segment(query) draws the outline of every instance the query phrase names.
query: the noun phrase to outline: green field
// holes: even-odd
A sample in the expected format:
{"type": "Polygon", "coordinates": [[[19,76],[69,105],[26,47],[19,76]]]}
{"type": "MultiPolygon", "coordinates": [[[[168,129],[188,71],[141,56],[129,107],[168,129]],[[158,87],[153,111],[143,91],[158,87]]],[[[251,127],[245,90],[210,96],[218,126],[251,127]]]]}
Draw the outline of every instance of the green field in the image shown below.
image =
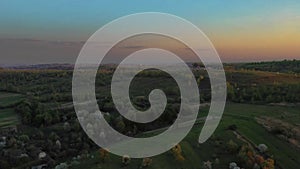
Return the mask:
{"type": "Polygon", "coordinates": [[[19,124],[20,121],[18,115],[14,112],[14,108],[11,106],[14,106],[20,102],[24,99],[24,96],[20,94],[15,93],[1,92],[0,93],[0,128],[5,127],[12,126],[18,124],[19,124]],[[10,108],[11,107],[13,108],[10,108]]]}
{"type": "Polygon", "coordinates": [[[19,124],[20,120],[18,116],[14,111],[14,109],[0,109],[0,128],[5,127],[12,126],[18,124],[19,124]]]}
{"type": "Polygon", "coordinates": [[[292,145],[282,140],[270,133],[255,121],[253,117],[262,116],[267,116],[279,118],[284,112],[288,117],[285,119],[288,121],[296,122],[297,119],[299,123],[299,113],[300,107],[270,106],[253,105],[235,104],[230,104],[226,109],[224,118],[222,119],[221,126],[225,126],[233,123],[237,125],[240,132],[256,144],[264,143],[268,146],[271,153],[273,154],[276,161],[281,167],[289,169],[290,168],[298,168],[300,165],[300,161],[297,159],[300,159],[300,151],[292,145]],[[245,116],[245,119],[240,117],[245,116]],[[293,116],[297,114],[297,116],[293,116]]]}
{"type": "MultiPolygon", "coordinates": [[[[212,137],[206,143],[199,145],[197,141],[204,121],[202,117],[206,115],[208,107],[203,107],[194,127],[184,140],[180,143],[185,160],[181,162],[177,161],[171,151],[152,157],[153,161],[149,169],[202,169],[205,161],[211,161],[214,169],[227,169],[230,162],[237,162],[240,167],[247,169],[252,167],[247,167],[247,157],[250,150],[253,155],[261,155],[265,160],[270,158],[275,160],[276,169],[297,169],[300,165],[300,144],[300,113],[300,94],[300,79],[298,74],[290,73],[255,71],[251,69],[235,69],[233,65],[225,66],[228,89],[227,103],[224,115],[219,126],[212,137]],[[260,144],[265,144],[268,148],[267,154],[259,153],[254,147],[260,144]],[[231,151],[229,143],[230,139],[237,144],[235,151],[231,151]],[[238,148],[248,143],[247,155],[238,148]],[[227,130],[230,125],[232,130],[227,130]]],[[[41,70],[37,71],[12,71],[0,72],[4,78],[0,79],[0,91],[15,91],[13,92],[0,92],[0,127],[13,126],[20,123],[22,118],[21,130],[13,135],[17,141],[15,149],[30,153],[28,148],[41,149],[47,153],[53,160],[49,167],[54,167],[60,163],[66,163],[70,168],[79,169],[83,168],[100,169],[135,169],[140,168],[143,159],[132,159],[128,166],[122,166],[121,157],[111,154],[109,159],[103,163],[100,158],[99,147],[90,141],[78,123],[73,107],[72,96],[72,71],[56,71],[41,70]],[[25,143],[23,135],[27,135],[30,139],[25,143]],[[56,145],[57,140],[61,142],[61,147],[56,145]],[[23,99],[25,104],[19,104],[23,99]],[[73,158],[80,156],[80,159],[73,158]],[[22,95],[17,93],[27,93],[22,95]]],[[[110,82],[114,68],[109,67],[97,74],[103,78],[97,78],[95,88],[98,104],[101,111],[109,113],[108,120],[110,125],[123,133],[134,132],[135,137],[150,137],[163,132],[176,116],[181,100],[180,92],[175,80],[160,71],[150,70],[139,74],[132,80],[129,95],[133,104],[137,109],[144,110],[150,107],[148,96],[153,89],[161,89],[166,94],[168,101],[165,113],[155,122],[148,125],[134,124],[121,117],[115,108],[110,93],[110,82]]],[[[200,79],[199,84],[201,103],[209,103],[211,95],[209,78],[205,71],[194,69],[195,78],[200,79]]],[[[8,166],[2,167],[0,162],[0,168],[22,168],[31,167],[34,154],[26,162],[20,161],[15,162],[14,156],[8,157],[2,154],[2,161],[10,161],[8,166]]],[[[6,147],[5,151],[12,151],[10,147],[6,147]]]]}
{"type": "MultiPolygon", "coordinates": [[[[230,140],[233,140],[240,145],[244,143],[237,139],[233,132],[225,129],[230,125],[234,123],[237,127],[237,130],[244,136],[257,145],[262,143],[267,145],[269,149],[269,153],[273,155],[277,165],[285,169],[298,168],[300,165],[300,155],[299,150],[292,145],[270,133],[254,120],[254,118],[262,115],[279,118],[283,112],[286,114],[286,121],[296,122],[299,118],[299,107],[251,105],[247,104],[242,104],[228,103],[224,115],[220,124],[213,137],[209,139],[206,143],[199,145],[196,143],[201,129],[202,124],[196,125],[185,139],[179,144],[181,144],[185,161],[181,162],[176,161],[170,151],[158,156],[153,157],[153,164],[147,168],[156,169],[183,169],[181,168],[194,169],[201,168],[204,161],[211,160],[213,163],[216,157],[221,161],[217,166],[215,163],[213,168],[223,169],[228,168],[228,164],[232,161],[238,161],[236,156],[224,151],[221,147],[225,145],[216,145],[216,140],[218,140],[225,144],[230,140]],[[293,118],[298,114],[297,119],[293,118]]],[[[110,159],[104,163],[100,162],[98,151],[94,152],[95,158],[93,159],[89,159],[81,160],[79,165],[75,165],[71,168],[90,168],[95,169],[99,168],[108,169],[112,169],[121,168],[121,157],[110,155],[110,159]]],[[[122,168],[134,169],[138,168],[141,163],[141,159],[133,159],[129,166],[124,167],[122,168]]],[[[152,135],[157,133],[159,131],[155,131],[152,135]]],[[[151,137],[151,133],[146,135],[151,137]]]]}
{"type": "Polygon", "coordinates": [[[0,108],[12,107],[13,106],[20,102],[24,99],[24,96],[20,94],[16,93],[2,92],[0,92],[0,108]]]}

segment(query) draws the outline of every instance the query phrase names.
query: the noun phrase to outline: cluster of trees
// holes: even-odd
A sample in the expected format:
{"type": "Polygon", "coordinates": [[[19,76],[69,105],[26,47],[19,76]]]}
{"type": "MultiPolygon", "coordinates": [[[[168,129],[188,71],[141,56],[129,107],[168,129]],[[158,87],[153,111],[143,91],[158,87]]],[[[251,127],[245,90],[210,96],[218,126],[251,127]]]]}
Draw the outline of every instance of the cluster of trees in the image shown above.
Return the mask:
{"type": "Polygon", "coordinates": [[[229,152],[234,154],[238,152],[239,148],[238,144],[236,144],[233,140],[229,140],[231,141],[227,142],[227,148],[229,152]]]}
{"type": "Polygon", "coordinates": [[[61,101],[72,101],[71,92],[72,84],[71,86],[72,78],[72,71],[49,71],[51,70],[39,71],[35,70],[31,71],[27,70],[17,71],[12,71],[6,70],[8,71],[1,71],[0,74],[1,77],[0,82],[0,90],[4,90],[10,92],[14,92],[21,93],[25,95],[30,95],[38,97],[40,101],[45,102],[54,101],[52,100],[61,101]]]}
{"type": "Polygon", "coordinates": [[[273,159],[269,157],[265,157],[259,154],[255,153],[255,152],[252,148],[247,145],[243,145],[240,150],[238,154],[239,159],[245,164],[247,168],[251,168],[260,169],[258,168],[267,169],[274,169],[275,167],[275,163],[273,159]]]}
{"type": "Polygon", "coordinates": [[[60,122],[61,119],[59,114],[57,110],[50,110],[45,108],[45,106],[36,100],[31,100],[33,101],[24,101],[15,108],[15,112],[16,112],[21,115],[22,123],[27,125],[39,127],[42,126],[48,126],[52,124],[60,122]]]}
{"type": "MultiPolygon", "coordinates": [[[[99,153],[100,161],[103,163],[107,162],[110,158],[110,154],[108,150],[103,148],[100,148],[99,153]]],[[[151,165],[153,160],[151,158],[147,157],[145,158],[143,158],[141,165],[139,168],[145,168],[151,165]]],[[[121,160],[122,164],[122,167],[128,166],[130,164],[131,160],[130,156],[126,155],[124,155],[121,160]]]]}
{"type": "MultiPolygon", "coordinates": [[[[45,103],[68,102],[72,102],[71,89],[71,81],[72,75],[71,71],[6,71],[0,71],[1,78],[0,81],[0,89],[8,91],[24,93],[29,98],[39,98],[37,99],[28,99],[24,101],[15,108],[15,111],[20,114],[23,124],[37,127],[44,126],[49,126],[55,124],[63,124],[63,129],[58,131],[53,131],[52,127],[49,132],[44,135],[42,130],[31,138],[25,135],[10,140],[12,145],[19,140],[23,143],[29,144],[30,140],[41,140],[48,143],[42,147],[54,157],[60,158],[70,154],[73,155],[83,150],[87,150],[95,146],[88,138],[80,127],[73,109],[66,112],[71,114],[69,118],[64,119],[65,110],[50,109],[45,107],[45,103]]],[[[138,88],[133,90],[134,95],[130,96],[134,105],[142,109],[146,109],[150,106],[147,95],[152,89],[144,86],[151,86],[156,88],[156,86],[148,85],[149,82],[143,81],[145,77],[160,77],[161,79],[156,83],[167,94],[168,102],[165,112],[156,120],[148,124],[135,123],[122,117],[115,108],[110,95],[111,94],[99,97],[99,109],[109,113],[104,115],[108,123],[116,129],[121,132],[128,135],[134,135],[141,132],[167,126],[175,120],[180,107],[180,94],[178,88],[171,85],[165,78],[169,79],[169,75],[165,73],[153,70],[140,73],[137,77],[144,83],[136,85],[138,88]],[[146,90],[142,95],[137,93],[146,90]]],[[[300,102],[300,84],[281,84],[271,85],[247,86],[237,83],[228,83],[228,99],[235,102],[269,103],[278,102],[300,102]]],[[[267,169],[274,167],[274,160],[257,155],[253,151],[246,147],[241,148],[231,140],[227,144],[228,151],[232,153],[238,153],[242,160],[252,166],[257,165],[262,168],[267,169]]],[[[105,87],[110,86],[111,74],[111,70],[107,73],[103,73],[99,72],[98,76],[100,80],[96,80],[96,86],[105,87]]],[[[182,162],[184,159],[180,145],[176,145],[172,150],[175,159],[182,162]]],[[[209,80],[201,75],[196,75],[197,81],[201,87],[207,88],[207,84],[209,84],[209,80]]],[[[100,150],[100,156],[104,161],[110,157],[106,150],[100,150]]],[[[209,101],[210,95],[205,91],[201,93],[201,101],[209,101]]],[[[145,158],[142,165],[145,167],[151,164],[152,160],[145,158]]],[[[192,65],[195,67],[203,67],[200,65],[192,65]]],[[[52,107],[59,107],[58,104],[52,107]]],[[[234,130],[237,126],[232,126],[234,130]]]]}
{"type": "Polygon", "coordinates": [[[228,99],[234,102],[239,102],[244,103],[242,102],[253,103],[273,103],[286,102],[295,103],[300,102],[300,95],[298,94],[300,91],[300,85],[298,84],[293,84],[263,85],[248,87],[239,87],[236,83],[234,84],[227,83],[228,95],[228,99]]]}
{"type": "MultiPolygon", "coordinates": [[[[68,70],[24,70],[16,71],[2,70],[0,73],[0,90],[22,93],[27,95],[29,94],[38,97],[40,102],[72,102],[72,97],[71,93],[72,85],[72,71],[68,70]]],[[[299,102],[300,98],[297,94],[300,90],[300,85],[294,84],[275,84],[269,85],[259,84],[256,86],[250,86],[249,84],[254,83],[248,80],[246,74],[241,74],[238,79],[232,79],[229,89],[229,99],[236,102],[280,102],[284,101],[289,102],[299,102]],[[245,80],[248,83],[248,85],[243,84],[245,80]]],[[[156,83],[155,87],[165,86],[164,89],[165,93],[174,98],[177,97],[181,97],[176,83],[172,84],[172,79],[168,73],[154,69],[148,69],[150,70],[140,72],[136,77],[138,82],[137,85],[133,82],[134,92],[139,91],[144,92],[150,89],[143,89],[144,83],[156,83]],[[158,81],[145,81],[147,78],[151,80],[155,79],[158,81]]],[[[290,72],[300,73],[300,61],[295,60],[289,61],[285,60],[280,62],[263,62],[255,63],[235,64],[232,66],[236,69],[249,69],[280,72],[290,72]]],[[[195,69],[193,71],[198,82],[201,93],[201,101],[210,101],[210,90],[209,79],[204,77],[208,76],[203,71],[195,69]]],[[[114,68],[110,67],[102,68],[97,75],[96,84],[96,93],[103,92],[101,87],[110,85],[114,68]]],[[[202,63],[195,63],[191,66],[194,68],[203,67],[202,63]]]]}
{"type": "Polygon", "coordinates": [[[292,73],[300,73],[300,60],[284,60],[282,61],[263,62],[248,63],[238,64],[237,64],[234,66],[238,69],[247,69],[265,71],[275,72],[292,73]]]}
{"type": "Polygon", "coordinates": [[[83,155],[97,147],[86,135],[82,129],[77,121],[71,121],[69,122],[65,122],[63,126],[56,126],[55,129],[35,129],[31,127],[29,132],[25,127],[16,133],[8,137],[7,138],[7,145],[2,149],[3,153],[0,153],[0,168],[6,169],[15,167],[24,168],[30,168],[36,162],[40,162],[39,156],[38,152],[42,151],[45,152],[48,159],[44,162],[50,167],[53,167],[55,163],[66,159],[67,158],[76,156],[79,154],[83,155]]]}
{"type": "MultiPolygon", "coordinates": [[[[230,169],[243,168],[264,169],[274,169],[275,167],[275,162],[273,158],[269,153],[268,150],[267,152],[268,148],[265,144],[259,144],[258,146],[254,147],[249,143],[243,144],[238,144],[234,141],[233,140],[229,140],[226,145],[227,152],[228,152],[238,158],[237,162],[232,162],[228,165],[230,169]],[[243,167],[238,167],[237,163],[241,166],[243,167]]],[[[235,128],[232,124],[229,128],[235,128]]]]}
{"type": "MultiPolygon", "coordinates": [[[[102,98],[99,97],[98,101],[99,109],[103,112],[109,112],[104,115],[104,116],[107,122],[114,128],[120,132],[125,134],[129,133],[129,135],[134,135],[140,132],[151,130],[163,127],[165,127],[173,123],[173,122],[177,117],[177,115],[180,109],[180,98],[179,100],[175,99],[169,99],[165,110],[160,117],[155,120],[152,122],[146,124],[140,123],[136,123],[127,119],[122,117],[116,109],[113,103],[111,98],[106,98],[102,97],[102,98]]],[[[138,109],[142,111],[149,108],[150,104],[147,97],[145,96],[137,96],[132,99],[131,100],[133,105],[137,107],[137,109],[138,109]]],[[[126,105],[121,106],[124,107],[123,111],[126,111],[126,105]]]]}

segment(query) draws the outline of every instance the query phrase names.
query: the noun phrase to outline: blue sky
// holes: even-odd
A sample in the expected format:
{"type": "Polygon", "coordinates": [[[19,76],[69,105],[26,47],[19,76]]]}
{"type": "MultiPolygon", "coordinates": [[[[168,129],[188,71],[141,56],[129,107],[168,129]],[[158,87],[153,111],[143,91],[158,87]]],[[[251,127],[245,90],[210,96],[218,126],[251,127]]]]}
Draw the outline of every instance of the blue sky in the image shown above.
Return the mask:
{"type": "Polygon", "coordinates": [[[121,16],[139,12],[145,12],[149,11],[164,12],[174,14],[189,20],[202,29],[210,34],[212,31],[225,32],[236,25],[230,22],[240,18],[244,18],[243,22],[248,25],[253,17],[261,18],[278,13],[286,9],[293,11],[300,14],[300,1],[282,1],[276,0],[270,1],[254,0],[250,1],[230,0],[205,1],[185,0],[132,0],[128,1],[122,0],[116,1],[112,0],[106,1],[86,0],[56,0],[52,1],[44,0],[4,0],[0,2],[0,15],[1,27],[0,36],[10,38],[27,38],[57,40],[85,40],[87,37],[106,23],[121,16]],[[226,30],[221,30],[223,28],[226,30]]]}
{"type": "MultiPolygon", "coordinates": [[[[7,55],[12,56],[28,53],[28,57],[32,55],[41,55],[41,53],[36,54],[36,44],[29,44],[23,39],[31,39],[47,41],[84,41],[103,25],[122,16],[139,12],[161,12],[173,14],[186,19],[190,21],[201,29],[211,40],[224,60],[233,61],[240,60],[242,61],[282,59],[287,59],[300,58],[300,51],[299,47],[300,41],[300,1],[296,0],[253,0],[249,1],[237,0],[214,0],[210,1],[190,0],[107,0],[87,0],[2,0],[0,3],[0,43],[5,39],[15,39],[17,42],[5,42],[7,55]],[[8,46],[15,43],[20,47],[19,53],[15,53],[13,45],[8,46]]],[[[64,55],[63,48],[61,53],[51,53],[51,51],[56,50],[47,44],[47,55],[64,55]]],[[[77,53],[81,46],[76,46],[71,50],[72,56],[77,53]]],[[[0,46],[0,50],[4,48],[0,46]]]]}

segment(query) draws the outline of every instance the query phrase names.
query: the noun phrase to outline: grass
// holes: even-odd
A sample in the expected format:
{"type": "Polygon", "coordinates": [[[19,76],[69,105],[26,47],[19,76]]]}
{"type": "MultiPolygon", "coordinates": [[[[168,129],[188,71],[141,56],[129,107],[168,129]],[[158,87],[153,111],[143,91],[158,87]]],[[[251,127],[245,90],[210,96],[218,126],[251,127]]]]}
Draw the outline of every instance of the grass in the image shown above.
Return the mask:
{"type": "MultiPolygon", "coordinates": [[[[279,118],[283,112],[289,117],[294,117],[299,111],[299,107],[290,107],[272,106],[256,105],[242,104],[228,103],[225,110],[224,115],[219,126],[215,132],[213,137],[209,139],[205,144],[198,145],[197,140],[202,127],[201,124],[194,126],[192,130],[181,143],[183,154],[186,159],[184,162],[179,162],[175,160],[171,152],[169,151],[157,156],[153,157],[153,164],[147,168],[152,169],[183,169],[181,168],[196,169],[201,168],[203,162],[208,160],[213,161],[216,157],[220,159],[220,163],[216,167],[219,169],[228,168],[228,164],[233,161],[237,161],[237,157],[224,151],[224,146],[229,140],[233,140],[240,145],[242,144],[231,131],[225,130],[229,125],[234,124],[238,127],[239,132],[256,144],[266,144],[269,148],[269,152],[274,155],[277,165],[284,169],[296,168],[300,166],[300,162],[296,159],[300,159],[300,155],[299,150],[293,147],[293,146],[270,133],[255,121],[254,117],[264,115],[279,118]],[[219,140],[222,145],[216,145],[215,140],[219,140]]],[[[102,163],[99,159],[98,152],[93,152],[95,159],[88,159],[80,161],[80,165],[74,166],[75,169],[84,167],[94,169],[100,168],[107,169],[111,169],[120,168],[121,164],[121,157],[111,155],[109,161],[102,163]]],[[[141,159],[133,159],[131,164],[123,168],[130,169],[137,169],[141,163],[141,159]]],[[[147,133],[148,138],[151,134],[147,133]]],[[[287,121],[292,120],[287,118],[287,121]]],[[[151,133],[154,135],[158,133],[151,133]]]]}
{"type": "Polygon", "coordinates": [[[0,109],[0,128],[11,126],[15,125],[20,123],[19,117],[18,116],[14,111],[13,109],[0,109]]]}
{"type": "Polygon", "coordinates": [[[22,101],[24,98],[24,96],[20,94],[16,93],[2,92],[0,92],[0,108],[6,108],[11,107],[22,101]]]}
{"type": "Polygon", "coordinates": [[[277,118],[280,118],[283,113],[288,117],[284,120],[293,122],[292,117],[297,113],[299,119],[299,113],[300,107],[294,107],[272,106],[253,105],[241,104],[230,104],[226,109],[225,116],[222,120],[221,125],[234,124],[238,125],[238,130],[249,139],[256,144],[265,143],[269,148],[271,154],[273,154],[276,161],[282,168],[296,168],[300,165],[300,161],[296,159],[300,159],[300,155],[299,150],[288,143],[282,140],[270,133],[254,120],[254,117],[259,116],[269,116],[277,118]],[[242,120],[238,117],[242,115],[249,116],[249,120],[242,120]],[[227,116],[227,114],[233,114],[237,116],[227,116]],[[291,118],[288,118],[289,115],[291,118]]]}
{"type": "Polygon", "coordinates": [[[232,70],[228,69],[227,71],[226,69],[226,75],[227,81],[234,82],[238,82],[242,84],[249,84],[254,83],[262,85],[265,84],[269,84],[273,85],[274,83],[279,84],[298,84],[300,83],[300,79],[299,76],[292,74],[283,73],[269,72],[262,71],[246,70],[232,70]]]}
{"type": "Polygon", "coordinates": [[[10,108],[21,102],[24,98],[24,96],[20,94],[14,93],[4,92],[0,92],[0,128],[11,126],[13,126],[20,123],[20,121],[18,115],[15,113],[13,108],[10,108]]]}

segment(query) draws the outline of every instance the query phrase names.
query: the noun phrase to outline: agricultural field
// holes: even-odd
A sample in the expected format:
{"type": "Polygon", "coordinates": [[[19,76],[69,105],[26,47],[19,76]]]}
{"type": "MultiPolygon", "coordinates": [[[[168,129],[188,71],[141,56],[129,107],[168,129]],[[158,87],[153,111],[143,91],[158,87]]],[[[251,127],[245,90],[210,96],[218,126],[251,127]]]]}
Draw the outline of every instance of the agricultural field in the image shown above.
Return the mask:
{"type": "Polygon", "coordinates": [[[4,92],[0,92],[0,108],[3,108],[12,107],[21,102],[24,98],[24,96],[20,94],[16,93],[4,92]]]}
{"type": "Polygon", "coordinates": [[[0,109],[0,128],[12,126],[16,125],[20,123],[20,119],[18,115],[13,111],[15,110],[8,108],[10,109],[0,109]]]}
{"type": "Polygon", "coordinates": [[[14,93],[4,92],[0,92],[0,128],[5,127],[13,126],[18,124],[20,123],[20,119],[18,115],[15,112],[13,107],[17,105],[19,103],[24,99],[24,96],[20,94],[14,93]]]}

